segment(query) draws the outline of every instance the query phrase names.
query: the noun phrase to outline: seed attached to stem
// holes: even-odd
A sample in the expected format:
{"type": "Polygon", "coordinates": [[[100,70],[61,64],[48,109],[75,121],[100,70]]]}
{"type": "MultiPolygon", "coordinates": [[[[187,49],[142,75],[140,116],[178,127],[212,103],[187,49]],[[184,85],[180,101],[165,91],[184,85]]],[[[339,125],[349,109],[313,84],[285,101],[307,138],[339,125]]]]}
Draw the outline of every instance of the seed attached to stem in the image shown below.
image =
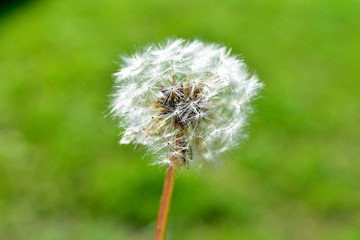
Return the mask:
{"type": "Polygon", "coordinates": [[[123,63],[120,70],[114,75],[116,79],[116,87],[111,108],[112,114],[120,118],[120,127],[125,130],[120,143],[124,144],[133,143],[146,146],[158,161],[157,163],[167,166],[168,170],[159,214],[156,239],[164,239],[167,219],[176,169],[182,166],[187,168],[195,162],[201,164],[202,160],[216,161],[218,155],[237,145],[240,140],[246,137],[243,130],[247,123],[247,118],[251,110],[250,103],[257,95],[259,90],[262,86],[255,75],[250,75],[244,62],[231,54],[226,48],[215,44],[207,44],[200,41],[187,41],[180,39],[170,40],[164,45],[152,45],[146,48],[141,53],[137,53],[129,57],[123,57],[123,63]]]}

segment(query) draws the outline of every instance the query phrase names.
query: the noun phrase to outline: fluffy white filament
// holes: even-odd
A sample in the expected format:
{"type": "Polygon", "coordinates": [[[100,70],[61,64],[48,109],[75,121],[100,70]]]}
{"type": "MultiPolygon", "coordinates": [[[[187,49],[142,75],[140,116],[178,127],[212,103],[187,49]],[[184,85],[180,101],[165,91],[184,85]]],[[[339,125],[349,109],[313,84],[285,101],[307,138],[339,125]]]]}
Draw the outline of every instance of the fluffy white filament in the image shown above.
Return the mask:
{"type": "Polygon", "coordinates": [[[206,44],[200,41],[186,41],[182,39],[168,40],[166,44],[158,46],[152,45],[145,48],[142,53],[137,53],[129,57],[123,57],[123,63],[119,72],[115,73],[116,81],[116,89],[111,106],[111,110],[114,115],[120,117],[120,127],[125,130],[120,143],[124,144],[133,143],[147,146],[152,154],[163,164],[175,163],[170,159],[175,159],[183,164],[193,160],[205,159],[212,160],[219,154],[235,146],[244,137],[243,128],[246,124],[248,114],[251,109],[249,103],[257,94],[262,85],[255,76],[248,73],[245,63],[241,60],[231,55],[229,50],[216,44],[206,44]]]}

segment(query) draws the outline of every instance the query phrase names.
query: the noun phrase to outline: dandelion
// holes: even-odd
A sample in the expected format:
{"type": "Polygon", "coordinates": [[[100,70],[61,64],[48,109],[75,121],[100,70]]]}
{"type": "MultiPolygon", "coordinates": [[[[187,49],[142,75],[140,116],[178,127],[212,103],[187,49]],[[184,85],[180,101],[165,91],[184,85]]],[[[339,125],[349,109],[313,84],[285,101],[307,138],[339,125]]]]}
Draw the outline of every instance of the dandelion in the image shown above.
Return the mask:
{"type": "Polygon", "coordinates": [[[251,112],[250,101],[257,96],[259,90],[262,86],[255,75],[251,75],[243,61],[230,54],[230,50],[216,44],[206,44],[200,41],[186,41],[182,39],[169,40],[163,45],[150,45],[141,52],[128,57],[123,57],[123,63],[120,70],[115,74],[116,90],[111,106],[111,110],[114,115],[120,117],[120,127],[125,130],[119,143],[124,144],[132,143],[147,147],[158,163],[168,167],[159,213],[155,239],[164,239],[176,168],[183,167],[187,168],[194,163],[201,164],[204,160],[211,161],[216,161],[218,155],[236,146],[239,141],[247,136],[242,131],[247,122],[247,116],[251,112]]]}

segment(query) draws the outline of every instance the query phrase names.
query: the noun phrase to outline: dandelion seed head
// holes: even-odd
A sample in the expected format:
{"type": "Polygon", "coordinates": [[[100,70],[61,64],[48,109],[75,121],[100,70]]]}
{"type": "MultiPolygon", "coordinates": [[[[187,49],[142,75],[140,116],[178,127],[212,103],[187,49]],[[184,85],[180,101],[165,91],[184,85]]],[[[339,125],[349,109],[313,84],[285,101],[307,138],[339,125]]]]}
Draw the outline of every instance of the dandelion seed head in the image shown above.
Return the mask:
{"type": "Polygon", "coordinates": [[[192,42],[181,39],[168,40],[166,44],[149,46],[142,51],[129,57],[123,57],[123,62],[119,71],[115,75],[115,91],[111,105],[111,113],[119,118],[120,127],[125,130],[119,143],[124,144],[132,143],[147,146],[149,150],[156,158],[161,165],[178,164],[186,164],[190,161],[213,160],[220,154],[236,146],[239,141],[247,135],[243,133],[243,129],[247,122],[247,118],[251,109],[250,104],[251,100],[258,95],[258,91],[262,86],[257,77],[249,73],[244,62],[231,54],[226,48],[215,44],[207,44],[197,40],[192,42]]]}

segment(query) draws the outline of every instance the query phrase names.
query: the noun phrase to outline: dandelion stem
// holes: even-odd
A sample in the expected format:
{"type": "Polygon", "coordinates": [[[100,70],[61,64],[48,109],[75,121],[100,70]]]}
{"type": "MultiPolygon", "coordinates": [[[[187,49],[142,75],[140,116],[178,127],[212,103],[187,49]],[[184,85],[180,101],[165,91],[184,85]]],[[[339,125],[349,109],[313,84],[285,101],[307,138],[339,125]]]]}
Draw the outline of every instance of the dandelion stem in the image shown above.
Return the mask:
{"type": "Polygon", "coordinates": [[[176,169],[177,168],[176,164],[173,164],[168,168],[165,180],[161,199],[159,211],[158,216],[155,233],[155,240],[164,240],[165,238],[168,219],[168,217],[170,209],[171,200],[174,186],[176,169]]]}

